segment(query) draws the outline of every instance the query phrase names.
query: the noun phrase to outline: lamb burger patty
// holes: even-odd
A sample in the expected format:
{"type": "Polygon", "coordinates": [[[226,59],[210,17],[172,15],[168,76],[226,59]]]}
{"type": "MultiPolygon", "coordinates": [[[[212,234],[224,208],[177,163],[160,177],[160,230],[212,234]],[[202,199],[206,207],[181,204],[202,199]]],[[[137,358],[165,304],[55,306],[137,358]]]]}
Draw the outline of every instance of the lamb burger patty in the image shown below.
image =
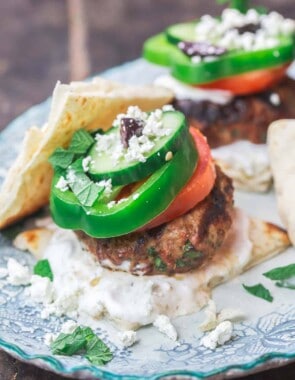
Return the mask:
{"type": "Polygon", "coordinates": [[[76,232],[84,247],[95,256],[102,266],[112,269],[128,271],[133,274],[149,275],[183,273],[196,269],[210,261],[216,251],[222,244],[232,224],[233,196],[233,188],[231,180],[216,166],[217,175],[214,187],[208,196],[187,213],[170,222],[153,229],[143,232],[136,232],[119,237],[102,239],[93,238],[80,231],[76,232]]]}

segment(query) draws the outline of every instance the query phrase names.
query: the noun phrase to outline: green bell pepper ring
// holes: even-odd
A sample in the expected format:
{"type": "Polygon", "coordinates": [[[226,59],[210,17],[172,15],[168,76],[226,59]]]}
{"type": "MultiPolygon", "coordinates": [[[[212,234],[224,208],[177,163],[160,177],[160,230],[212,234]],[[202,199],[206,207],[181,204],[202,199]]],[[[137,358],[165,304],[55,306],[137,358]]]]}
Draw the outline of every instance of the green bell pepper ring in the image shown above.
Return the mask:
{"type": "Polygon", "coordinates": [[[74,194],[70,190],[62,191],[55,187],[60,177],[60,173],[55,173],[51,188],[50,203],[51,212],[53,219],[58,226],[68,229],[81,230],[92,237],[99,238],[108,238],[127,234],[143,226],[165,210],[189,180],[195,169],[198,157],[195,145],[189,133],[187,137],[183,142],[183,145],[170,161],[165,164],[148,178],[139,188],[124,201],[115,203],[112,207],[105,201],[98,199],[92,207],[83,207],[79,202],[74,194]]]}
{"type": "Polygon", "coordinates": [[[291,62],[294,56],[294,48],[293,43],[290,38],[285,37],[281,39],[281,43],[275,49],[271,48],[254,51],[239,51],[226,54],[213,61],[207,62],[203,61],[197,64],[192,62],[191,59],[180,52],[174,54],[171,63],[171,70],[174,77],[184,82],[195,85],[213,82],[220,79],[237,75],[253,71],[278,67],[284,64],[291,62]]]}
{"type": "Polygon", "coordinates": [[[163,65],[170,67],[172,75],[179,80],[189,84],[200,85],[216,81],[220,79],[258,70],[277,67],[292,61],[294,57],[294,38],[291,36],[284,36],[280,37],[280,43],[277,47],[253,51],[233,51],[218,57],[212,61],[202,61],[199,63],[195,63],[174,45],[183,40],[194,40],[193,34],[195,27],[195,23],[188,23],[186,24],[179,24],[173,27],[177,29],[172,38],[170,31],[172,27],[166,30],[166,42],[163,34],[152,37],[145,42],[143,49],[143,56],[150,62],[163,65]],[[191,34],[192,38],[188,38],[191,34]]]}
{"type": "Polygon", "coordinates": [[[171,57],[173,53],[178,51],[177,47],[167,42],[166,34],[162,33],[157,35],[153,36],[146,40],[143,46],[143,57],[149,62],[164,66],[170,66],[171,57]]]}

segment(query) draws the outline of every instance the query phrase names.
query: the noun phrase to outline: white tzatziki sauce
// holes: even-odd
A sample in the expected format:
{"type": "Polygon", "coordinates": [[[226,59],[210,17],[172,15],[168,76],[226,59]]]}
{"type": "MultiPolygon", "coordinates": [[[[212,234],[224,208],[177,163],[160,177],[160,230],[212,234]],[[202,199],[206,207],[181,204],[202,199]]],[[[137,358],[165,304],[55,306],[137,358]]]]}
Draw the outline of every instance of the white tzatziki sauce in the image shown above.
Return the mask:
{"type": "MultiPolygon", "coordinates": [[[[43,317],[53,314],[60,316],[64,314],[81,322],[91,319],[94,321],[105,317],[114,321],[123,329],[134,329],[154,322],[159,315],[165,315],[171,318],[178,316],[190,314],[198,310],[206,304],[210,296],[210,288],[219,282],[240,273],[250,260],[252,245],[248,237],[249,218],[241,211],[237,209],[234,215],[232,229],[222,248],[215,255],[211,263],[200,271],[170,276],[161,275],[147,276],[137,276],[124,272],[110,270],[102,268],[93,256],[82,247],[75,234],[71,231],[57,229],[45,251],[43,257],[49,260],[53,275],[52,290],[49,297],[43,297],[44,309],[42,313],[43,317]]],[[[31,292],[31,298],[40,303],[40,295],[36,295],[36,285],[35,293],[31,292]]]]}
{"type": "Polygon", "coordinates": [[[233,96],[231,92],[223,90],[218,90],[204,89],[192,86],[178,80],[174,78],[170,75],[162,75],[157,78],[154,82],[155,85],[167,88],[174,92],[176,99],[189,99],[195,101],[210,101],[214,103],[221,104],[227,104],[232,100],[233,96]]]}
{"type": "Polygon", "coordinates": [[[228,145],[222,146],[211,150],[213,158],[216,160],[226,174],[232,178],[237,188],[255,191],[267,191],[272,182],[272,175],[270,167],[270,163],[266,144],[255,144],[249,141],[241,140],[228,145]]]}

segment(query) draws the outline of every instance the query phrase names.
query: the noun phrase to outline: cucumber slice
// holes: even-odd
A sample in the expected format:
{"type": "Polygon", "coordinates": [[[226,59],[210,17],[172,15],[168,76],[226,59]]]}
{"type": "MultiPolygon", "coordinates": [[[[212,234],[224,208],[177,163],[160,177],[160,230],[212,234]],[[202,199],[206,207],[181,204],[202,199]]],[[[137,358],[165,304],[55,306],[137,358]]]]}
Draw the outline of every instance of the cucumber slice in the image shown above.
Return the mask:
{"type": "Polygon", "coordinates": [[[187,41],[192,42],[196,40],[196,35],[195,31],[196,27],[196,22],[188,22],[190,23],[186,23],[176,24],[171,26],[167,28],[165,32],[168,43],[169,42],[175,45],[182,41],[187,41]]]}
{"type": "Polygon", "coordinates": [[[164,33],[156,35],[150,38],[144,43],[143,50],[143,57],[150,62],[161,65],[166,66],[170,66],[170,57],[173,52],[178,50],[177,48],[169,43],[164,33]]]}
{"type": "MultiPolygon", "coordinates": [[[[155,145],[152,150],[145,154],[146,162],[132,161],[128,161],[125,155],[116,162],[112,155],[115,150],[115,145],[111,146],[108,152],[99,153],[97,149],[97,142],[92,148],[89,153],[91,158],[91,162],[88,173],[90,177],[97,181],[111,178],[113,186],[120,185],[124,185],[142,180],[157,170],[166,163],[168,158],[171,159],[171,152],[173,156],[182,144],[184,139],[187,139],[189,134],[184,115],[180,112],[176,111],[167,111],[163,113],[163,126],[171,131],[169,135],[161,137],[153,141],[155,145]]],[[[120,143],[120,132],[119,128],[114,128],[107,134],[116,142],[120,143]]]]}

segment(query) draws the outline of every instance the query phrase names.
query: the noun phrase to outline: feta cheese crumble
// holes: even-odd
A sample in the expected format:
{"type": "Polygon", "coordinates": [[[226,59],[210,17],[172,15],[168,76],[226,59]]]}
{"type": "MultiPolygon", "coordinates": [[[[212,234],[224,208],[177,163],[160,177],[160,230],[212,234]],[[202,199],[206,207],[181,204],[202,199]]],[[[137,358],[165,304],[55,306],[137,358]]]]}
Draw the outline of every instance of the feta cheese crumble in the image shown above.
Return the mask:
{"type": "Polygon", "coordinates": [[[175,111],[175,107],[174,109],[173,105],[169,104],[165,105],[162,107],[162,109],[164,112],[171,111],[175,111]]]}
{"type": "Polygon", "coordinates": [[[0,268],[0,279],[6,278],[8,275],[8,270],[5,268],[0,268]]]}
{"type": "Polygon", "coordinates": [[[153,323],[153,324],[159,331],[165,335],[170,339],[174,341],[178,340],[177,339],[177,332],[175,328],[167,315],[159,315],[155,320],[153,323]]]}
{"type": "Polygon", "coordinates": [[[138,136],[134,135],[128,140],[128,148],[124,147],[119,137],[119,133],[103,134],[98,134],[95,136],[96,142],[96,149],[99,157],[107,153],[112,152],[111,156],[114,167],[123,158],[129,162],[145,162],[147,156],[155,146],[155,144],[161,137],[168,136],[172,133],[171,128],[164,127],[163,120],[163,112],[173,110],[172,105],[166,105],[161,109],[157,109],[150,113],[144,112],[137,106],[130,106],[125,114],[118,114],[112,125],[119,130],[122,119],[131,118],[140,121],[143,126],[142,135],[138,136]]]}
{"type": "Polygon", "coordinates": [[[112,180],[110,179],[106,180],[102,180],[96,183],[97,186],[99,187],[103,187],[104,189],[104,193],[107,197],[108,196],[112,193],[112,180]]]}
{"type": "Polygon", "coordinates": [[[210,350],[215,350],[217,347],[222,345],[229,341],[232,337],[233,330],[233,326],[231,322],[229,321],[224,321],[219,324],[215,329],[202,338],[200,344],[207,348],[212,349],[210,350]]]}
{"type": "Polygon", "coordinates": [[[119,332],[118,335],[120,341],[125,348],[129,347],[135,344],[137,340],[137,334],[135,331],[131,330],[126,330],[128,331],[119,332]]]}
{"type": "Polygon", "coordinates": [[[58,189],[63,192],[67,191],[69,189],[68,182],[64,177],[65,176],[61,176],[55,186],[58,189]]]}
{"type": "Polygon", "coordinates": [[[26,285],[30,284],[31,276],[29,272],[29,268],[18,263],[15,259],[11,258],[9,258],[7,266],[8,273],[8,277],[7,280],[9,284],[18,286],[19,285],[26,285]]]}
{"type": "Polygon", "coordinates": [[[58,334],[50,333],[46,333],[44,337],[44,342],[46,346],[50,347],[52,343],[56,340],[59,335],[61,333],[68,334],[70,334],[74,332],[74,331],[78,326],[78,325],[75,321],[71,320],[69,320],[65,322],[61,327],[60,333],[59,332],[58,334]]]}
{"type": "Polygon", "coordinates": [[[71,320],[69,320],[65,322],[61,327],[61,333],[68,334],[70,334],[74,332],[74,331],[78,326],[78,325],[75,321],[71,320]]]}
{"type": "Polygon", "coordinates": [[[50,347],[51,345],[56,339],[58,335],[59,334],[50,333],[46,333],[44,337],[44,342],[46,346],[50,347]]]}
{"type": "MultiPolygon", "coordinates": [[[[286,18],[276,12],[271,12],[267,14],[260,14],[254,9],[250,9],[244,14],[236,9],[228,8],[223,11],[219,20],[209,15],[204,15],[196,25],[195,32],[197,42],[208,42],[220,47],[230,50],[242,49],[246,51],[253,51],[265,48],[272,48],[279,44],[279,37],[293,34],[295,30],[295,24],[294,20],[286,18]],[[253,30],[247,30],[247,25],[254,26],[253,30]],[[245,31],[238,29],[245,27],[245,31]]],[[[202,59],[195,55],[192,60],[197,63],[202,59]]]]}
{"type": "Polygon", "coordinates": [[[92,159],[90,158],[92,157],[88,156],[86,157],[82,160],[82,164],[83,170],[85,173],[89,171],[89,167],[92,159]]]}
{"type": "Polygon", "coordinates": [[[31,285],[27,290],[30,297],[36,302],[37,302],[45,304],[51,303],[53,301],[54,295],[52,284],[49,278],[47,277],[42,277],[37,275],[33,275],[30,280],[31,284],[31,285]]]}
{"type": "Polygon", "coordinates": [[[271,93],[269,99],[272,105],[273,104],[274,106],[278,106],[282,103],[281,102],[279,94],[275,93],[271,93]]]}

